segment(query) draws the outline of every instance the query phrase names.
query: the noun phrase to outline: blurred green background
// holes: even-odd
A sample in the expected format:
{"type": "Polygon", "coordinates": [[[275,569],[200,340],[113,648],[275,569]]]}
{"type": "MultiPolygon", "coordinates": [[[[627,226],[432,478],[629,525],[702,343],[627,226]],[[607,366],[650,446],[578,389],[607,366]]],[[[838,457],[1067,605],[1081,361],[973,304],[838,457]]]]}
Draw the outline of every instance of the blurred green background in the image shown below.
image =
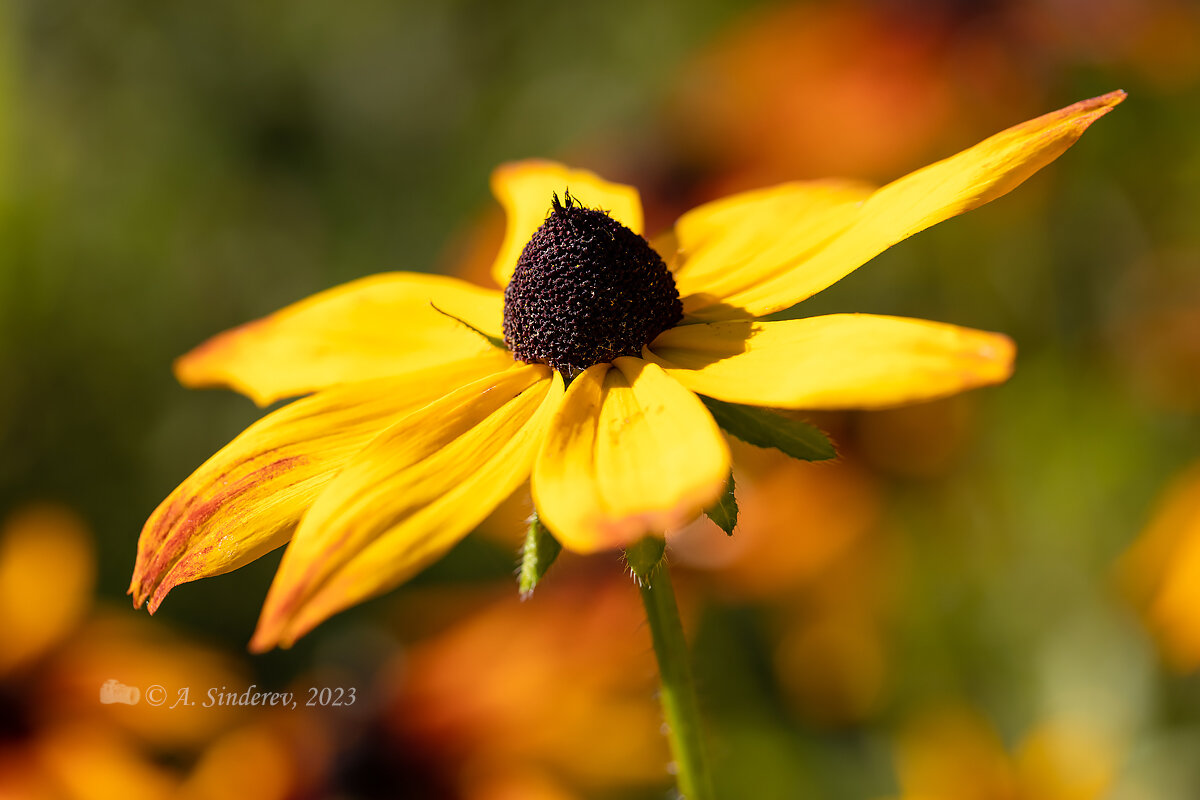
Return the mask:
{"type": "MultiPolygon", "coordinates": [[[[142,522],[174,485],[262,413],[233,393],[185,391],[172,380],[171,360],[215,333],[357,276],[395,269],[479,275],[500,216],[487,191],[489,170],[509,158],[554,157],[639,186],[658,229],[698,202],[770,182],[835,175],[885,182],[1025,119],[1117,87],[1131,95],[1057,162],[1005,199],[901,243],[796,312],[865,311],[927,318],[1009,333],[1019,344],[1017,373],[1007,385],[911,411],[821,417],[876,512],[849,544],[769,595],[732,592],[711,559],[679,557],[691,595],[702,701],[710,720],[722,798],[888,798],[918,792],[902,755],[910,724],[946,708],[969,709],[998,736],[1001,779],[966,755],[961,797],[1189,799],[1200,795],[1200,688],[1187,669],[1167,669],[1120,581],[1119,561],[1151,517],[1164,487],[1196,457],[1200,431],[1200,10],[1188,0],[747,3],[722,0],[586,4],[524,2],[184,2],[15,0],[0,8],[0,514],[46,500],[76,511],[95,535],[96,607],[131,616],[124,595],[142,522]],[[1113,772],[1093,794],[1045,789],[1019,754],[1030,730],[1062,718],[1104,736],[1096,757],[1113,772]],[[792,630],[806,620],[839,632],[846,603],[868,606],[869,661],[792,630]]],[[[363,752],[385,710],[373,686],[382,665],[468,612],[447,598],[508,580],[516,557],[508,539],[475,536],[411,586],[333,619],[290,651],[252,658],[242,654],[279,554],[229,575],[177,588],[153,620],[239,663],[248,681],[275,687],[332,669],[361,687],[359,710],[329,723],[354,732],[323,746],[329,767],[294,781],[279,797],[480,797],[410,754],[363,752]]],[[[563,797],[664,797],[670,781],[661,778],[583,782],[554,773],[563,797]]],[[[186,781],[221,732],[182,748],[139,742],[154,768],[186,781]]],[[[775,535],[800,548],[825,536],[822,521],[859,508],[775,516],[775,535]]],[[[580,569],[621,572],[615,554],[562,570],[580,569]]],[[[31,734],[23,725],[0,745],[17,753],[31,734]]],[[[745,479],[767,481],[779,465],[762,460],[745,479]]],[[[24,672],[4,692],[24,694],[24,672]]]]}

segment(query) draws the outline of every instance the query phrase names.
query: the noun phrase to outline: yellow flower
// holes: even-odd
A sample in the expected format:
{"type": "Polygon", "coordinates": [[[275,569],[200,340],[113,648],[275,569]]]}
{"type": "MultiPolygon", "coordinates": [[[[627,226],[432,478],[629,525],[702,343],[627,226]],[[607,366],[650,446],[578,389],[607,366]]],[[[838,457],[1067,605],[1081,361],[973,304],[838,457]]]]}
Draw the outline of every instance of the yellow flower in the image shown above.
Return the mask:
{"type": "Polygon", "coordinates": [[[641,238],[642,212],[637,190],[553,163],[533,161],[502,166],[493,175],[492,188],[507,213],[507,230],[493,269],[504,294],[440,276],[400,273],[373,276],[330,290],[219,336],[179,359],[176,375],[188,386],[230,386],[263,405],[288,396],[311,394],[264,417],[204,464],[161,504],[143,528],[130,594],[153,611],[174,585],[234,569],[291,540],[266,601],[251,647],[287,646],[329,616],[397,585],[446,552],[527,479],[541,520],[568,550],[584,553],[615,547],[683,525],[720,497],[730,472],[729,448],[701,396],[731,403],[787,409],[876,408],[939,397],[1008,378],[1014,350],[1008,337],[936,323],[872,315],[840,314],[782,321],[756,319],[794,305],[829,286],[896,242],[1008,192],[1069,147],[1087,127],[1125,97],[1116,91],[1026,122],[878,189],[843,181],[792,183],[712,201],[685,214],[658,246],[666,261],[641,238]]]}

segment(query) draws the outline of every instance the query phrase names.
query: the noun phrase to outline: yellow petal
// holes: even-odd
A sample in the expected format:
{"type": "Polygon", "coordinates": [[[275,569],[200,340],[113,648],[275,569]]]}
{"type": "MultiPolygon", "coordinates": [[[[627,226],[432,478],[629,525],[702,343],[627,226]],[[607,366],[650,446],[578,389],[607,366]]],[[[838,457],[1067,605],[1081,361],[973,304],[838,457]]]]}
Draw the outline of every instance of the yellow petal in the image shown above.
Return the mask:
{"type": "Polygon", "coordinates": [[[163,501],[146,523],[139,542],[136,567],[130,589],[136,604],[148,601],[152,613],[175,585],[233,570],[286,543],[298,519],[337,472],[378,434],[407,413],[496,369],[490,356],[473,360],[473,369],[429,369],[401,378],[385,378],[337,387],[297,401],[259,420],[206,462],[163,501]]]}
{"type": "Polygon", "coordinates": [[[434,366],[448,365],[491,353],[501,365],[506,354],[451,315],[490,336],[502,337],[503,296],[450,277],[410,273],[389,273],[368,277],[322,292],[261,319],[220,334],[180,358],[175,365],[177,378],[188,387],[227,386],[244,394],[261,406],[280,399],[343,383],[397,375],[434,366]]]}
{"type": "Polygon", "coordinates": [[[676,282],[683,300],[685,313],[693,314],[789,270],[795,269],[858,219],[863,201],[870,197],[873,187],[849,182],[822,181],[793,183],[742,193],[700,206],[688,212],[676,222],[676,282]]]}
{"type": "Polygon", "coordinates": [[[663,366],[670,375],[695,392],[726,401],[772,407],[813,409],[878,408],[936,398],[979,386],[1002,382],[1011,374],[1015,346],[1005,335],[920,320],[860,314],[840,314],[774,322],[732,321],[681,326],[664,332],[644,350],[647,358],[663,366]]]}
{"type": "Polygon", "coordinates": [[[287,645],[333,614],[399,584],[436,559],[466,535],[525,480],[549,420],[562,395],[562,379],[543,365],[521,365],[473,383],[431,404],[394,425],[357,456],[322,493],[300,525],[273,582],[251,647],[258,650],[287,645]]]}
{"type": "MultiPolygon", "coordinates": [[[[786,265],[786,269],[754,285],[719,298],[721,304],[693,310],[692,314],[708,319],[750,315],[759,316],[787,308],[833,284],[893,244],[949,218],[982,205],[1011,191],[1070,147],[1092,123],[1122,101],[1126,93],[1117,91],[1075,104],[1005,130],[956,155],[916,171],[878,190],[858,208],[856,221],[846,227],[845,211],[832,214],[827,223],[831,234],[838,234],[825,246],[786,265]]],[[[786,236],[786,223],[780,225],[779,236],[786,236]]],[[[691,286],[691,291],[703,291],[702,287],[691,286]]]]}
{"type": "Polygon", "coordinates": [[[634,187],[607,181],[587,170],[573,169],[551,161],[529,160],[502,165],[493,172],[491,182],[492,192],[506,212],[506,230],[503,242],[493,267],[493,275],[500,287],[506,285],[526,244],[548,215],[554,192],[561,198],[566,190],[584,206],[603,210],[636,233],[642,234],[643,216],[639,194],[634,187]]]}
{"type": "Polygon", "coordinates": [[[662,533],[687,523],[718,498],[729,474],[730,458],[725,440],[703,404],[658,367],[636,358],[619,358],[610,364],[595,365],[574,379],[553,422],[533,471],[532,491],[541,519],[567,548],[584,553],[631,543],[648,532],[662,533]]]}

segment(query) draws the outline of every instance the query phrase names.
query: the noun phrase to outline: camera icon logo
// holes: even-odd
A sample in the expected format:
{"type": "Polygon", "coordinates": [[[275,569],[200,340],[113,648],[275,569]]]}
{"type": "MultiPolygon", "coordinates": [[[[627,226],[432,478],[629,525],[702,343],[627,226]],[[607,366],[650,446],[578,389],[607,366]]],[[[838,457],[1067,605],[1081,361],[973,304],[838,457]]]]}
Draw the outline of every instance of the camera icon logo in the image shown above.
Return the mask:
{"type": "Polygon", "coordinates": [[[111,704],[118,703],[130,705],[134,705],[139,702],[141,693],[138,687],[128,686],[115,679],[108,679],[100,686],[99,697],[101,704],[111,704]]]}

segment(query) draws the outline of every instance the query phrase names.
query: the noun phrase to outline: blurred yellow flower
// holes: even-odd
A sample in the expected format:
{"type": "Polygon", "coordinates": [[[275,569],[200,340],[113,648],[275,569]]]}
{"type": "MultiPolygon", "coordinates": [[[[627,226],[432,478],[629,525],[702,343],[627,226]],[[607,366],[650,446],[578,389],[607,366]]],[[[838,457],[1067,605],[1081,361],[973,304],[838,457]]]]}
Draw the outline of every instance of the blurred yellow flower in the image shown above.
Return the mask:
{"type": "Polygon", "coordinates": [[[983,719],[966,710],[953,710],[929,715],[913,724],[902,736],[898,752],[898,771],[903,793],[899,800],[1098,800],[1107,793],[1115,777],[1113,746],[1082,726],[1056,721],[1041,725],[1026,735],[1011,755],[997,734],[983,719]]]}
{"type": "Polygon", "coordinates": [[[1200,668],[1200,510],[1200,465],[1196,465],[1177,478],[1166,491],[1149,523],[1118,564],[1120,576],[1128,593],[1140,611],[1166,662],[1181,673],[1200,668]]]}
{"type": "Polygon", "coordinates": [[[313,393],[263,418],[204,464],[161,504],[143,528],[130,594],[153,610],[180,583],[232,570],[291,540],[266,601],[251,647],[287,646],[329,616],[399,584],[450,549],[528,478],[540,520],[569,549],[586,554],[678,528],[719,498],[731,468],[727,444],[701,396],[729,403],[794,409],[877,408],[938,397],[1004,380],[1010,374],[1014,347],[1006,336],[918,320],[850,313],[771,322],[756,319],[790,307],[834,283],[899,240],[1007,193],[1068,148],[1090,124],[1125,98],[1116,91],[1025,122],[879,189],[844,181],[793,183],[729,197],[692,209],[658,242],[665,260],[641,238],[642,210],[637,190],[550,162],[522,162],[497,169],[491,187],[508,214],[506,234],[492,271],[505,292],[488,291],[448,277],[402,273],[373,276],[325,292],[215,338],[180,359],[176,374],[188,386],[227,385],[262,403],[313,393]]]}

